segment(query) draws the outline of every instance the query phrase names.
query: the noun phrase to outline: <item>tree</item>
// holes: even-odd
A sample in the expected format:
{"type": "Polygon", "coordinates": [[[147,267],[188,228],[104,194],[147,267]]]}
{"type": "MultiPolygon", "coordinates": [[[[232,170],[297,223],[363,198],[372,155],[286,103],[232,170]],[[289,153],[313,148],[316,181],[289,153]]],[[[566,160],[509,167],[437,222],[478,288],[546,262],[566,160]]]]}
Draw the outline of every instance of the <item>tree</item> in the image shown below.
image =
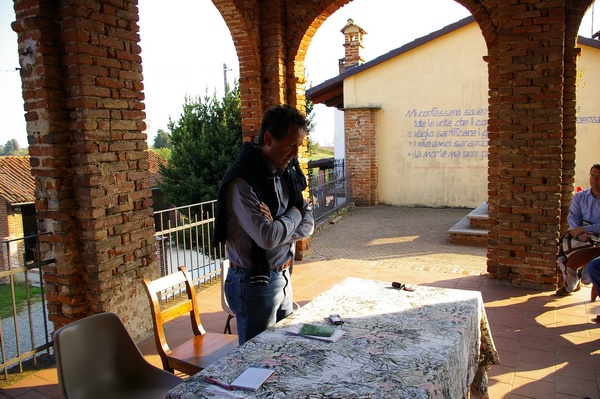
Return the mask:
{"type": "Polygon", "coordinates": [[[12,139],[7,141],[4,147],[3,151],[3,155],[7,156],[10,155],[18,155],[20,151],[20,146],[17,140],[16,139],[12,139]]]}
{"type": "Polygon", "coordinates": [[[314,121],[315,114],[313,112],[314,108],[314,104],[311,100],[307,98],[305,107],[306,111],[307,125],[306,129],[308,138],[307,141],[307,150],[309,155],[315,155],[319,150],[319,143],[314,141],[310,136],[310,133],[315,130],[316,125],[316,121],[314,121]]]}
{"type": "Polygon", "coordinates": [[[158,129],[157,134],[155,137],[153,147],[156,149],[166,148],[170,148],[172,147],[171,142],[171,138],[170,134],[162,129],[158,129]]]}
{"type": "Polygon", "coordinates": [[[224,174],[237,156],[242,146],[241,105],[238,84],[233,90],[227,92],[220,102],[215,95],[193,99],[185,97],[182,114],[177,122],[169,121],[168,127],[171,132],[171,155],[168,165],[159,167],[162,177],[158,187],[166,194],[169,201],[177,206],[187,205],[216,199],[219,184],[224,174]]]}

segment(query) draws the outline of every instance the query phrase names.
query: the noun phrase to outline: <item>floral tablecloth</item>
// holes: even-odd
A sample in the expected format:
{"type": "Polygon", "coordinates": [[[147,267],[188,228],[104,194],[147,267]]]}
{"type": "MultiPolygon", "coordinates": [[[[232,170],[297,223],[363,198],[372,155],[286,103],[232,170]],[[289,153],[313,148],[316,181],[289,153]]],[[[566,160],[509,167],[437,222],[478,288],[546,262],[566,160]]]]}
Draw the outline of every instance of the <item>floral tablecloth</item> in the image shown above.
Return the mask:
{"type": "Polygon", "coordinates": [[[317,297],[298,311],[171,390],[167,399],[232,398],[373,398],[405,398],[450,399],[467,398],[470,388],[472,398],[487,398],[487,370],[499,361],[490,332],[480,292],[418,286],[411,292],[392,287],[390,282],[348,278],[317,297]],[[331,314],[340,314],[346,323],[339,327],[347,332],[336,342],[325,342],[285,333],[292,327],[302,323],[327,324],[326,318],[331,314]],[[240,390],[229,391],[219,386],[205,382],[204,377],[209,376],[228,385],[249,366],[273,368],[275,373],[255,392],[240,390]]]}

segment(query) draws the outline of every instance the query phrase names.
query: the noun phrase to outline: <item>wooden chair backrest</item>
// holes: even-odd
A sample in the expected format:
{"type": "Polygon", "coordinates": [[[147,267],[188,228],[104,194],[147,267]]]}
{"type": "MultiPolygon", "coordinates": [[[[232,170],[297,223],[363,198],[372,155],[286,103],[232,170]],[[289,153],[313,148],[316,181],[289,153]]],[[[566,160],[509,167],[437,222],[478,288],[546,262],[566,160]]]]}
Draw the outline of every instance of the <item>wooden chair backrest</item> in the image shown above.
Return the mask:
{"type": "Polygon", "coordinates": [[[202,325],[198,309],[194,287],[191,279],[187,271],[184,266],[180,266],[178,272],[151,281],[143,277],[143,283],[150,301],[152,315],[157,348],[161,348],[166,355],[171,353],[166,337],[164,329],[164,324],[185,314],[189,314],[192,328],[194,335],[203,335],[206,333],[202,325]],[[185,294],[180,299],[173,293],[184,289],[185,294]]]}

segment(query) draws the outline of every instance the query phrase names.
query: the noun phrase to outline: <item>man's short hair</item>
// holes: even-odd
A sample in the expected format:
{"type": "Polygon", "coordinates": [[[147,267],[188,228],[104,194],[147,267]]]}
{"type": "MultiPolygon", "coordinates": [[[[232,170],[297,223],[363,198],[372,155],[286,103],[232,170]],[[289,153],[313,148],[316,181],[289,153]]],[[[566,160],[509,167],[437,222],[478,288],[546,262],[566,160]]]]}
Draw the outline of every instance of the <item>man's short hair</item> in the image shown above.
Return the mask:
{"type": "Polygon", "coordinates": [[[305,115],[292,106],[287,104],[277,105],[267,110],[263,115],[258,141],[258,145],[264,145],[264,134],[269,131],[277,142],[287,135],[291,126],[297,126],[302,129],[306,129],[307,121],[305,115]]]}
{"type": "Polygon", "coordinates": [[[598,170],[600,170],[600,163],[597,163],[593,164],[590,170],[590,172],[595,169],[598,170]]]}

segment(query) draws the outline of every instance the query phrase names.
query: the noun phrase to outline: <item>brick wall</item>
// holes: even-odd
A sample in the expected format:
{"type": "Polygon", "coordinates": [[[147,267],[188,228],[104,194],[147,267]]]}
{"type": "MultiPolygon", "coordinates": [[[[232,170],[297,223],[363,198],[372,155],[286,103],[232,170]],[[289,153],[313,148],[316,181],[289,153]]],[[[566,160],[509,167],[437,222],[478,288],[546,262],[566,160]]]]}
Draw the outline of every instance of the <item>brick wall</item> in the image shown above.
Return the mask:
{"type": "Polygon", "coordinates": [[[378,175],[377,108],[353,108],[344,110],[345,147],[346,151],[346,164],[347,172],[352,176],[353,198],[356,205],[373,206],[378,204],[378,175]]]}
{"type": "MultiPolygon", "coordinates": [[[[20,212],[16,212],[4,198],[0,197],[0,240],[10,240],[16,238],[21,238],[24,236],[23,219],[20,212]]],[[[9,269],[24,266],[23,262],[24,246],[24,241],[20,240],[0,244],[0,271],[5,271],[9,269]]],[[[0,280],[3,283],[8,283],[8,277],[0,280]]]]}
{"type": "MultiPolygon", "coordinates": [[[[0,197],[0,240],[8,239],[12,237],[10,235],[9,224],[9,215],[8,210],[9,204],[4,198],[0,197]]],[[[8,265],[9,247],[5,244],[0,244],[0,271],[8,270],[8,265]]],[[[1,278],[0,282],[5,283],[1,278]]]]}
{"type": "Polygon", "coordinates": [[[2,197],[0,197],[0,238],[3,239],[8,237],[9,235],[8,218],[7,220],[8,209],[8,205],[9,205],[6,200],[2,197]]]}

